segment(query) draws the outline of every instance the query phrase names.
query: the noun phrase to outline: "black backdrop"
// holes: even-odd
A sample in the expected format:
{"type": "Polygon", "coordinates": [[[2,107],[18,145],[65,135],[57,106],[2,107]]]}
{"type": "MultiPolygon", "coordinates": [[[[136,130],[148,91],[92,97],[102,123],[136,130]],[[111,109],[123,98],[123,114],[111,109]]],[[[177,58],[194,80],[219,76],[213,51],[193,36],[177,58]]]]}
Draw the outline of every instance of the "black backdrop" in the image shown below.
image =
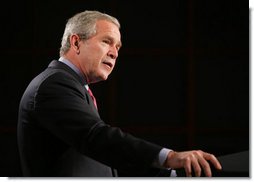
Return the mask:
{"type": "Polygon", "coordinates": [[[248,1],[194,0],[173,0],[169,1],[159,0],[144,1],[122,0],[71,0],[61,1],[57,0],[47,1],[24,0],[14,1],[6,1],[0,10],[1,20],[1,91],[0,140],[1,144],[0,155],[0,176],[21,176],[16,140],[16,127],[19,101],[25,88],[32,78],[45,68],[52,59],[57,59],[62,35],[67,18],[85,9],[98,10],[115,16],[120,20],[123,45],[115,69],[107,81],[91,85],[97,98],[100,113],[102,118],[109,124],[120,127],[125,131],[172,149],[179,150],[200,149],[212,152],[217,155],[223,155],[249,149],[249,18],[248,1]],[[139,104],[133,104],[133,100],[140,100],[139,104]]]}

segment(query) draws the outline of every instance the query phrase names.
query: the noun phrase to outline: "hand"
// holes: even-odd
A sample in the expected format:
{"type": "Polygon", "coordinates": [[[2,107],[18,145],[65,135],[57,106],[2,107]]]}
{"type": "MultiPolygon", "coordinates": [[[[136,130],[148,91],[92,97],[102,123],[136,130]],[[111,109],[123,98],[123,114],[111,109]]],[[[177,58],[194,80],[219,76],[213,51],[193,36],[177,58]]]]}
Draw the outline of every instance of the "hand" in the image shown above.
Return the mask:
{"type": "Polygon", "coordinates": [[[211,168],[209,164],[210,162],[216,169],[220,170],[222,169],[221,165],[215,156],[212,154],[207,153],[200,150],[192,150],[194,151],[189,151],[179,152],[173,151],[169,152],[169,153],[166,160],[164,164],[165,167],[175,169],[180,168],[184,168],[187,177],[191,177],[192,175],[192,168],[194,171],[195,176],[201,176],[202,169],[204,172],[205,176],[211,177],[212,175],[211,168]]]}

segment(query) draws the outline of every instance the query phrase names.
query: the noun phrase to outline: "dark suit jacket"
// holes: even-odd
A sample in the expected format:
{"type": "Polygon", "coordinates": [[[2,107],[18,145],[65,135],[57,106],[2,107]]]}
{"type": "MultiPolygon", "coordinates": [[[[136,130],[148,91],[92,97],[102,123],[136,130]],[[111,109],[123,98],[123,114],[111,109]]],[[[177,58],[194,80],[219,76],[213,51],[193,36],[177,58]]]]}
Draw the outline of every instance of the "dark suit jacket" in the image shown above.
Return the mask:
{"type": "Polygon", "coordinates": [[[107,125],[100,117],[94,106],[91,98],[84,87],[85,81],[64,63],[54,60],[49,65],[47,69],[33,79],[25,91],[20,103],[18,123],[18,142],[21,164],[24,176],[49,176],[83,176],[90,177],[94,176],[98,177],[115,176],[113,168],[132,174],[139,176],[149,172],[152,163],[155,159],[162,147],[143,140],[123,132],[118,128],[107,125]]]}

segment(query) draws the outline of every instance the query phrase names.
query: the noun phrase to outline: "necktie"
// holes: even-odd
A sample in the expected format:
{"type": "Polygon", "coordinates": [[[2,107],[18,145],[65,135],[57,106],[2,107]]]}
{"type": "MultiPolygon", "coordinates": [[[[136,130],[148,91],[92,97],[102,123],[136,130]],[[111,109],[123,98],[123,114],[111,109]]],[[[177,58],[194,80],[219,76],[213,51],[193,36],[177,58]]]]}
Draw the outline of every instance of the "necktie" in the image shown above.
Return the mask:
{"type": "Polygon", "coordinates": [[[97,109],[98,109],[97,106],[96,98],[94,96],[90,88],[88,88],[88,92],[90,95],[93,101],[96,108],[97,109]]]}

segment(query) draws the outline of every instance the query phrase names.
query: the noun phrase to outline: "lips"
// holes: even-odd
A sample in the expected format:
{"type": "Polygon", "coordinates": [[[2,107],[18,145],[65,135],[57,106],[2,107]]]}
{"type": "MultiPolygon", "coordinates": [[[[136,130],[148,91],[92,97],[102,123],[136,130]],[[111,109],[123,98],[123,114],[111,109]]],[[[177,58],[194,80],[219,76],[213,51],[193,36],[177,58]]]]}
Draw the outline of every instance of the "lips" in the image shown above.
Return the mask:
{"type": "Polygon", "coordinates": [[[103,65],[104,64],[111,68],[113,67],[113,64],[111,62],[107,61],[103,61],[103,65]]]}

